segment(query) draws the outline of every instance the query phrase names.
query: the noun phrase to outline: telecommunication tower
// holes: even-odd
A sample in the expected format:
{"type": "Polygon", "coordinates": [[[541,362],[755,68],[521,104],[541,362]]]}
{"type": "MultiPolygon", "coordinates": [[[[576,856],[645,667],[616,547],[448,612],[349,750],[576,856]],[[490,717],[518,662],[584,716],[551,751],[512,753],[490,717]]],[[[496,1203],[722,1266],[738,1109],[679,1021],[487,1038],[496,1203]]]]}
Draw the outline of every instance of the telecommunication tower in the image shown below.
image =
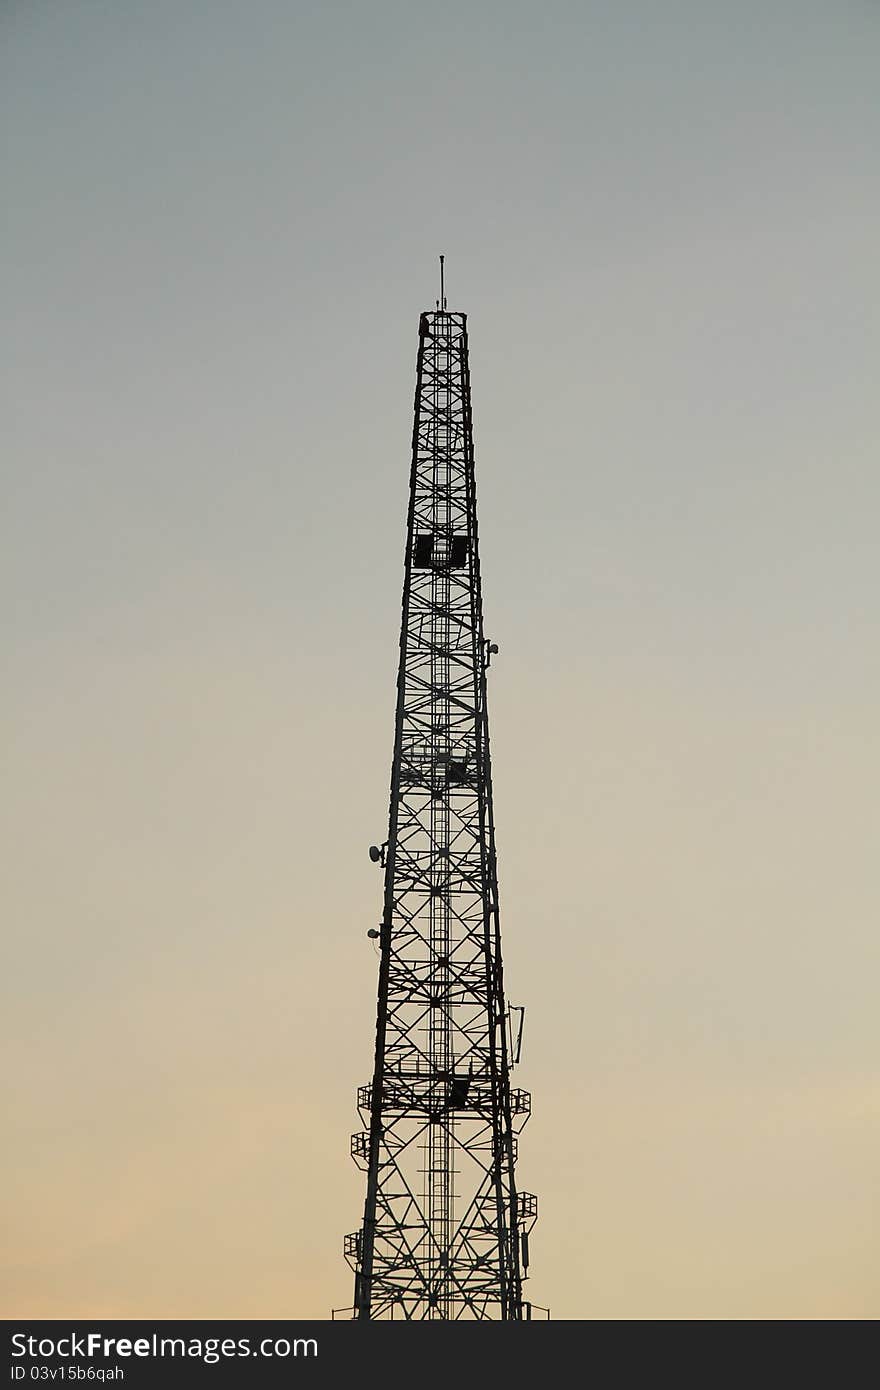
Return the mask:
{"type": "Polygon", "coordinates": [[[336,1314],[361,1319],[521,1319],[549,1315],[522,1296],[538,1199],[516,1186],[517,1135],[530,1114],[530,1093],[510,1085],[510,1070],[519,1060],[524,1009],[509,1008],[504,992],[486,690],[489,662],[498,649],[483,633],[466,314],[448,311],[441,258],[441,295],[434,310],[420,315],[396,713],[387,840],[369,853],[385,869],[382,922],[368,933],[378,944],[380,969],[373,1081],[357,1092],[365,1130],[352,1135],[352,1156],[367,1175],[362,1229],[344,1238],[345,1255],[355,1275],[354,1306],[336,1314]]]}

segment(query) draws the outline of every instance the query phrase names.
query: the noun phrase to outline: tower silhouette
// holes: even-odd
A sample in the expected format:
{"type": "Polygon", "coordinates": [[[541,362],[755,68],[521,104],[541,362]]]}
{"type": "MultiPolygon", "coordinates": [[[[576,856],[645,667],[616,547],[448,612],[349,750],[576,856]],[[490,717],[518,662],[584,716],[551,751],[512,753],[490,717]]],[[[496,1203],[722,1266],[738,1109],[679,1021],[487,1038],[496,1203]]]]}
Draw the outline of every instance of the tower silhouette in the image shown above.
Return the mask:
{"type": "Polygon", "coordinates": [[[487,703],[487,672],[497,648],[483,633],[466,314],[447,310],[441,257],[441,299],[420,317],[395,728],[387,841],[369,853],[385,869],[382,922],[369,932],[380,948],[374,1079],[357,1093],[365,1130],[352,1135],[352,1157],[367,1174],[363,1227],[345,1238],[344,1252],[355,1274],[354,1307],[345,1314],[360,1319],[526,1319],[534,1309],[522,1296],[538,1199],[516,1187],[517,1135],[530,1114],[530,1093],[510,1086],[510,1069],[519,1059],[524,1009],[510,1009],[504,992],[487,703]]]}

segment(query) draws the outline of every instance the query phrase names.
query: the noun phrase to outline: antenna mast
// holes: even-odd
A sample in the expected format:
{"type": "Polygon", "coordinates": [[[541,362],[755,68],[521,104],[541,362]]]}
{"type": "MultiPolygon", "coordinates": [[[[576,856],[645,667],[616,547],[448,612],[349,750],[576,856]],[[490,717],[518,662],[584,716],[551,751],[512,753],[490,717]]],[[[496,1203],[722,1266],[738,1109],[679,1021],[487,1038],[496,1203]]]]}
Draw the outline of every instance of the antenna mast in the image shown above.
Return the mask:
{"type": "Polygon", "coordinates": [[[530,1093],[510,1086],[510,1071],[519,1058],[523,1010],[508,1007],[504,990],[487,704],[487,667],[498,648],[484,636],[477,522],[466,314],[446,310],[444,256],[440,255],[441,295],[435,311],[420,316],[396,713],[387,840],[369,854],[385,870],[382,920],[367,933],[379,944],[379,974],[373,1080],[357,1092],[365,1128],[352,1136],[352,1156],[367,1175],[363,1226],[345,1239],[344,1250],[355,1276],[354,1307],[338,1314],[365,1320],[396,1318],[520,1320],[547,1315],[522,1297],[529,1261],[528,1235],[537,1217],[537,1199],[516,1185],[517,1134],[530,1115],[530,1093]]]}

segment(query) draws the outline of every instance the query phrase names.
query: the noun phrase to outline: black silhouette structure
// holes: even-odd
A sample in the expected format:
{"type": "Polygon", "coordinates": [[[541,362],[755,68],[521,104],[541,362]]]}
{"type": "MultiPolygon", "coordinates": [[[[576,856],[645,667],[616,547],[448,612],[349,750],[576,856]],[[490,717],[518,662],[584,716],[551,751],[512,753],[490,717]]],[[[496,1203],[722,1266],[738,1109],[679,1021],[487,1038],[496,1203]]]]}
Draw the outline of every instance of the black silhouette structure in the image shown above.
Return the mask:
{"type": "Polygon", "coordinates": [[[367,1175],[362,1229],[346,1237],[343,1248],[355,1275],[354,1307],[334,1314],[361,1319],[520,1319],[550,1315],[522,1296],[538,1199],[516,1186],[517,1135],[530,1114],[530,1095],[510,1084],[510,1070],[519,1059],[524,1009],[510,1009],[504,992],[486,687],[491,657],[499,650],[483,633],[466,314],[448,311],[441,277],[441,299],[420,320],[388,837],[369,853],[385,870],[382,923],[367,934],[377,939],[380,957],[374,1074],[357,1095],[365,1129],[351,1137],[352,1156],[367,1175]]]}

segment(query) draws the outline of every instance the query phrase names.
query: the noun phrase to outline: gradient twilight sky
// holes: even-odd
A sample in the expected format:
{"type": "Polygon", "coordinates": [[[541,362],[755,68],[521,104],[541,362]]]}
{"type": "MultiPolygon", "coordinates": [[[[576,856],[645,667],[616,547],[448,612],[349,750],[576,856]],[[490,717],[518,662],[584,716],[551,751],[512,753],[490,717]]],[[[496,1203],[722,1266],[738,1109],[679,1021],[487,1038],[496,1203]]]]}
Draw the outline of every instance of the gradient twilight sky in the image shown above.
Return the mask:
{"type": "Polygon", "coordinates": [[[501,646],[490,691],[509,997],[528,1004],[521,1083],[534,1092],[518,1175],[540,1198],[529,1291],[559,1317],[875,1317],[880,1314],[878,918],[878,237],[880,233],[880,6],[870,0],[588,0],[325,3],[263,0],[0,0],[4,438],[4,1105],[9,1133],[0,1158],[6,1234],[0,1302],[6,1316],[322,1316],[352,1300],[341,1237],[360,1223],[363,1182],[347,1156],[357,1088],[371,1073],[380,879],[365,850],[385,835],[417,317],[437,296],[436,254],[447,253],[449,306],[469,311],[487,633],[501,646]]]}

